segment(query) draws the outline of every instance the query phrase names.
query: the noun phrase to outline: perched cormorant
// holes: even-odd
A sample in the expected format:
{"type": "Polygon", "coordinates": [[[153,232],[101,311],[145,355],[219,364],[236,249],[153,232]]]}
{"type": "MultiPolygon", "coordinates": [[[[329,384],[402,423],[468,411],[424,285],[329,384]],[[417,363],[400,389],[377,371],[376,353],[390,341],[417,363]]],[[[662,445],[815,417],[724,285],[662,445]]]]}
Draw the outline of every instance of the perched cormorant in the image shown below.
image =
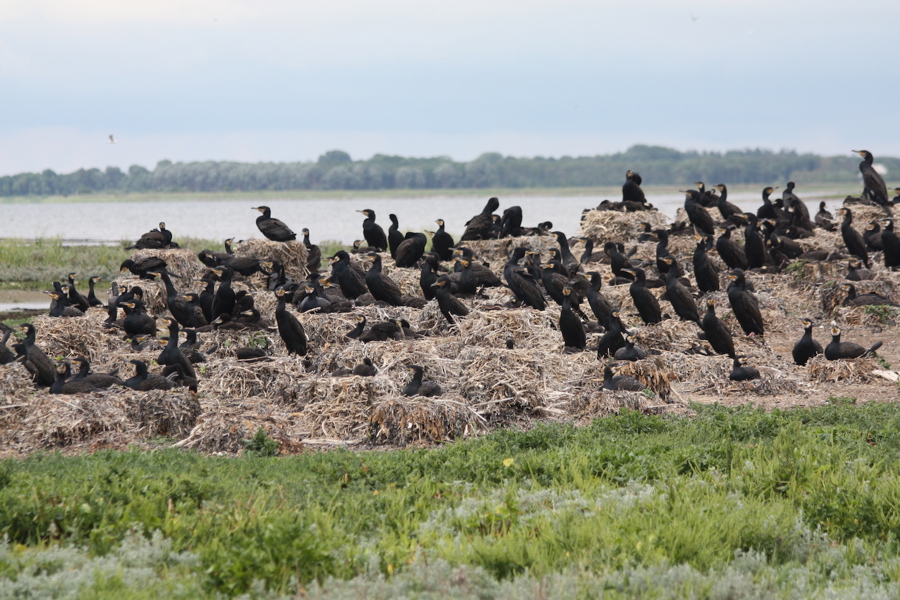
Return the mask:
{"type": "Polygon", "coordinates": [[[406,369],[411,370],[414,374],[412,379],[402,391],[402,395],[407,396],[414,396],[418,395],[428,397],[434,397],[442,395],[443,391],[441,387],[436,382],[428,380],[423,381],[424,370],[422,366],[416,365],[407,365],[406,369]]]}
{"type": "Polygon", "coordinates": [[[432,251],[438,254],[441,261],[447,261],[452,260],[454,241],[451,235],[445,231],[445,224],[443,219],[437,219],[438,229],[434,234],[432,238],[432,251]]]}
{"type": "Polygon", "coordinates": [[[700,193],[696,190],[684,191],[685,195],[684,207],[690,223],[694,226],[697,231],[707,236],[715,236],[713,219],[700,202],[700,193]]]}
{"type": "Polygon", "coordinates": [[[583,323],[571,308],[572,302],[572,292],[569,287],[565,287],[562,292],[564,297],[559,320],[559,327],[563,337],[565,347],[570,348],[574,348],[580,351],[584,350],[586,346],[586,336],[583,323]]]}
{"type": "MultiPolygon", "coordinates": [[[[687,288],[679,281],[674,268],[670,268],[666,275],[665,281],[666,289],[666,297],[671,304],[676,314],[680,319],[692,321],[700,325],[700,316],[695,300],[687,288]]],[[[671,263],[675,259],[668,257],[662,260],[667,263],[671,263]]]]}
{"type": "Polygon", "coordinates": [[[711,245],[712,239],[696,236],[697,244],[692,259],[694,269],[694,273],[698,288],[704,293],[709,292],[720,290],[718,271],[713,263],[709,258],[707,251],[711,245]]]}
{"type": "Polygon", "coordinates": [[[805,366],[809,360],[815,356],[823,353],[823,349],[820,343],[815,340],[812,335],[813,321],[807,317],[802,320],[804,328],[804,334],[795,344],[792,350],[792,357],[796,365],[805,366]]]}
{"type": "Polygon", "coordinates": [[[393,306],[400,306],[402,303],[402,297],[400,289],[397,283],[382,272],[382,260],[380,254],[372,252],[367,255],[373,259],[372,264],[365,276],[365,282],[370,292],[375,300],[385,302],[393,306]]]}
{"type": "Polygon", "coordinates": [[[533,277],[517,263],[525,256],[527,250],[523,247],[518,247],[513,252],[504,268],[504,277],[510,289],[518,300],[523,304],[542,311],[546,308],[546,301],[533,277]]]}
{"type": "Polygon", "coordinates": [[[619,311],[613,311],[609,318],[606,332],[599,341],[597,355],[599,360],[609,356],[614,356],[617,350],[625,346],[625,340],[623,336],[626,329],[620,318],[619,311]]]}
{"type": "Polygon", "coordinates": [[[625,338],[625,346],[617,350],[614,355],[615,360],[636,361],[646,358],[648,355],[647,351],[640,347],[635,345],[636,340],[634,336],[628,334],[625,338]]]}
{"type": "Polygon", "coordinates": [[[167,269],[167,264],[164,259],[154,256],[149,256],[136,261],[129,259],[123,261],[120,266],[120,274],[129,271],[134,275],[142,279],[151,280],[155,279],[154,272],[160,272],[167,269]]]}
{"type": "Polygon", "coordinates": [[[873,165],[874,159],[873,155],[867,150],[858,151],[854,150],[852,151],[863,157],[863,161],[859,165],[859,169],[862,175],[864,185],[863,196],[868,198],[877,204],[885,207],[889,205],[889,200],[886,185],[881,175],[875,169],[873,165]]]}
{"type": "Polygon", "coordinates": [[[53,383],[49,389],[49,393],[54,394],[71,394],[90,393],[103,390],[88,381],[81,379],[69,379],[71,372],[71,368],[68,361],[64,361],[57,366],[57,375],[53,383]]]}
{"type": "Polygon", "coordinates": [[[73,362],[80,368],[73,378],[86,381],[98,388],[108,388],[114,385],[124,385],[124,381],[112,373],[92,373],[90,370],[90,364],[87,358],[79,356],[73,359],[73,362]]]}
{"type": "Polygon", "coordinates": [[[814,221],[816,226],[827,231],[835,231],[836,226],[833,220],[833,215],[827,210],[825,201],[820,201],[819,210],[814,217],[814,221]]]}
{"type": "Polygon", "coordinates": [[[720,192],[716,205],[722,217],[723,221],[730,222],[735,222],[739,219],[742,219],[743,211],[735,205],[727,201],[727,197],[728,193],[725,184],[717,184],[716,187],[720,192]]]}
{"type": "Polygon", "coordinates": [[[343,336],[343,340],[347,341],[359,338],[362,333],[364,332],[367,321],[365,315],[356,315],[357,325],[353,329],[343,336]]]}
{"type": "Polygon", "coordinates": [[[642,391],[646,388],[640,381],[633,377],[625,375],[616,375],[619,365],[615,363],[608,363],[604,369],[604,377],[602,389],[613,391],[621,390],[628,391],[642,391]]]}
{"type": "Polygon", "coordinates": [[[466,228],[459,242],[464,241],[486,239],[490,239],[490,232],[494,222],[493,213],[498,209],[500,204],[498,198],[492,196],[486,204],[482,212],[475,216],[466,223],[466,228]]]}
{"type": "Polygon", "coordinates": [[[128,361],[135,366],[135,375],[124,382],[126,386],[137,391],[166,390],[172,389],[173,383],[167,378],[158,374],[150,374],[146,362],[135,359],[128,361]]]}
{"type": "Polygon", "coordinates": [[[740,269],[745,270],[749,268],[748,262],[743,247],[731,239],[731,232],[734,226],[727,226],[720,237],[716,240],[716,249],[720,257],[730,269],[740,269]]]}
{"type": "Polygon", "coordinates": [[[75,288],[77,273],[73,272],[67,273],[68,289],[67,291],[70,304],[85,313],[90,309],[91,305],[87,297],[80,293],[75,288]]]}
{"type": "Polygon", "coordinates": [[[365,216],[362,227],[365,240],[369,247],[369,252],[373,251],[383,252],[388,250],[388,240],[382,227],[375,222],[376,216],[375,211],[371,209],[356,210],[365,216]]]}
{"type": "Polygon", "coordinates": [[[518,237],[522,235],[522,225],[523,215],[521,206],[511,206],[504,210],[501,219],[501,231],[500,238],[513,237],[518,237]]]}
{"type": "Polygon", "coordinates": [[[771,262],[766,246],[765,241],[758,229],[758,221],[757,216],[752,213],[745,213],[745,217],[748,222],[744,229],[745,241],[744,246],[744,250],[749,269],[758,269],[763,267],[771,262]]]}
{"type": "Polygon", "coordinates": [[[900,240],[894,230],[894,223],[893,219],[882,219],[885,224],[882,233],[881,238],[883,249],[883,253],[884,263],[887,268],[892,269],[900,266],[900,240]]]}
{"type": "Polygon", "coordinates": [[[410,268],[415,267],[418,262],[423,256],[428,239],[426,234],[418,232],[409,232],[404,240],[398,244],[394,256],[396,266],[402,268],[410,268]]]}
{"type": "Polygon", "coordinates": [[[757,379],[760,377],[760,373],[756,368],[746,365],[746,358],[742,356],[733,358],[733,368],[729,375],[729,379],[736,381],[747,381],[757,379]]]}
{"type": "Polygon", "coordinates": [[[844,283],[840,288],[847,293],[847,297],[843,301],[843,306],[857,306],[876,305],[900,307],[900,305],[886,297],[876,293],[866,293],[857,295],[857,293],[854,285],[850,283],[844,283]]]}
{"type": "Polygon", "coordinates": [[[143,303],[137,298],[119,305],[126,309],[126,315],[122,322],[123,329],[128,337],[133,337],[140,334],[155,335],[156,331],[156,320],[147,313],[143,303]]]}
{"type": "Polygon", "coordinates": [[[874,276],[870,270],[862,267],[862,263],[856,257],[851,257],[848,262],[848,271],[844,278],[851,281],[857,281],[870,280],[874,278],[874,276]]]}
{"type": "Polygon", "coordinates": [[[196,379],[196,373],[191,363],[178,347],[179,333],[179,326],[176,320],[163,317],[162,322],[163,326],[168,329],[168,339],[166,345],[157,358],[157,364],[171,366],[179,365],[183,370],[184,375],[196,379]]]}
{"type": "Polygon", "coordinates": [[[155,228],[148,232],[143,234],[139,240],[132,245],[125,247],[126,250],[139,249],[164,249],[169,248],[172,241],[172,233],[166,229],[165,222],[160,222],[158,230],[155,228]]]}
{"type": "Polygon", "coordinates": [[[757,211],[756,215],[759,220],[770,219],[778,220],[783,218],[783,211],[775,206],[770,199],[770,196],[777,187],[768,186],[762,190],[762,198],[763,204],[757,211]]]}
{"type": "Polygon", "coordinates": [[[658,300],[646,286],[646,276],[643,269],[638,268],[636,269],[624,269],[623,272],[634,277],[634,281],[629,288],[629,292],[641,318],[645,324],[658,323],[662,321],[662,313],[658,300]]]}
{"type": "Polygon", "coordinates": [[[741,269],[736,269],[728,276],[732,280],[727,291],[730,305],[735,316],[746,335],[764,335],[764,325],[756,297],[746,289],[745,273],[741,269]]]}
{"type": "Polygon", "coordinates": [[[628,258],[620,252],[615,242],[607,241],[604,245],[604,251],[610,258],[611,269],[615,278],[626,277],[633,281],[633,274],[626,273],[624,269],[633,269],[634,267],[628,258]]]}
{"type": "Polygon", "coordinates": [[[366,284],[366,274],[364,270],[356,264],[352,262],[348,253],[343,250],[339,250],[330,260],[332,269],[330,278],[338,284],[343,295],[347,298],[353,300],[364,294],[368,293],[368,288],[366,284]]]}
{"type": "Polygon", "coordinates": [[[647,204],[645,195],[640,186],[642,180],[640,175],[629,169],[626,173],[626,181],[622,187],[622,202],[634,202],[643,205],[647,204]]]}
{"type": "Polygon", "coordinates": [[[455,324],[454,316],[464,317],[469,314],[468,308],[457,298],[451,294],[450,287],[450,278],[446,275],[441,275],[433,285],[437,288],[435,294],[436,299],[441,313],[450,325],[455,324]]]}
{"type": "Polygon", "coordinates": [[[400,245],[404,240],[404,236],[399,229],[399,221],[396,214],[390,213],[389,218],[391,224],[388,229],[387,238],[388,240],[389,250],[391,258],[396,259],[397,251],[400,245]]]}
{"type": "Polygon", "coordinates": [[[867,349],[860,345],[853,342],[840,342],[841,332],[839,327],[833,326],[831,331],[832,335],[832,341],[824,348],[824,354],[827,360],[852,359],[861,357],[872,353],[882,346],[882,341],[877,342],[871,347],[867,349]]]}
{"type": "Polygon", "coordinates": [[[45,353],[36,345],[36,329],[31,323],[25,323],[19,326],[19,330],[24,332],[26,336],[22,343],[24,356],[24,365],[26,369],[32,376],[34,383],[40,387],[49,387],[55,382],[57,373],[53,363],[45,353]]]}
{"type": "Polygon", "coordinates": [[[296,239],[296,235],[286,224],[279,220],[271,217],[271,211],[269,207],[265,206],[261,206],[252,208],[262,213],[256,220],[257,226],[262,234],[269,240],[283,242],[294,240],[296,239]]]}
{"type": "Polygon", "coordinates": [[[613,311],[613,308],[609,301],[600,291],[602,284],[602,279],[600,274],[596,272],[590,272],[590,285],[586,292],[586,295],[590,306],[599,323],[604,329],[608,328],[608,323],[613,311]]]}
{"type": "Polygon", "coordinates": [[[879,221],[872,221],[866,225],[865,230],[863,234],[863,238],[867,248],[873,252],[879,251],[883,249],[882,242],[882,233],[879,221]]]}
{"type": "Polygon", "coordinates": [[[377,367],[375,367],[370,357],[364,357],[362,364],[355,365],[351,374],[356,376],[371,377],[377,375],[378,371],[377,367]]]}
{"type": "Polygon", "coordinates": [[[302,228],[303,242],[307,250],[307,259],[306,264],[309,271],[312,274],[318,273],[321,268],[322,258],[321,250],[318,245],[312,244],[310,238],[310,232],[308,228],[302,228]]]}
{"type": "Polygon", "coordinates": [[[225,252],[218,252],[205,249],[198,253],[198,259],[205,265],[210,268],[215,268],[234,257],[234,252],[232,248],[232,243],[235,238],[228,238],[224,240],[225,252]]]}
{"type": "Polygon", "coordinates": [[[214,295],[211,308],[211,314],[214,320],[223,314],[233,314],[236,301],[236,294],[231,286],[234,272],[230,267],[223,267],[212,270],[220,279],[219,284],[214,295]]]}
{"type": "Polygon", "coordinates": [[[707,300],[707,310],[700,324],[705,335],[713,350],[718,354],[724,354],[735,359],[735,349],[732,334],[728,329],[715,314],[715,301],[711,298],[707,300]]]}
{"type": "Polygon", "coordinates": [[[275,291],[277,302],[275,313],[276,322],[279,334],[285,344],[288,354],[296,353],[300,356],[305,356],[307,353],[307,339],[304,328],[298,319],[286,309],[286,293],[283,288],[275,291]]]}
{"type": "Polygon", "coordinates": [[[850,208],[843,207],[837,210],[837,215],[843,217],[840,227],[843,241],[850,254],[855,256],[862,260],[867,268],[871,268],[865,242],[861,234],[852,227],[852,212],[850,208]]]}
{"type": "Polygon", "coordinates": [[[95,288],[96,283],[102,279],[98,276],[92,276],[89,280],[89,292],[87,298],[89,305],[93,307],[105,307],[104,303],[96,297],[95,288]]]}

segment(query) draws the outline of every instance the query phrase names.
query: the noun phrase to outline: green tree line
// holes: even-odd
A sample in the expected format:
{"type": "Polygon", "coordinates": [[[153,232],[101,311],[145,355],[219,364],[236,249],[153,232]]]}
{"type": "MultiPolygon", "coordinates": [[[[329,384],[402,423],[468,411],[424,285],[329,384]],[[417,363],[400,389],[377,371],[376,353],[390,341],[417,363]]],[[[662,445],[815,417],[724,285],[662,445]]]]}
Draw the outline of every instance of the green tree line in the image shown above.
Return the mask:
{"type": "MultiPolygon", "coordinates": [[[[67,174],[58,174],[51,170],[0,177],[0,196],[59,195],[141,192],[212,192],[280,190],[339,190],[586,187],[623,184],[625,171],[631,169],[638,171],[646,184],[688,185],[699,179],[711,184],[763,184],[793,180],[800,182],[852,182],[857,180],[859,158],[853,155],[828,157],[785,150],[777,152],[759,149],[718,152],[680,151],[660,146],[636,145],[624,152],[590,157],[521,158],[486,152],[471,162],[457,162],[448,157],[410,158],[378,154],[367,160],[353,160],[348,153],[338,150],[327,151],[314,162],[271,163],[247,163],[216,161],[174,163],[168,160],[160,161],[152,171],[135,164],[125,172],[116,167],[83,169],[67,174]]],[[[887,168],[889,181],[893,173],[900,173],[900,159],[880,156],[877,161],[887,168]]]]}

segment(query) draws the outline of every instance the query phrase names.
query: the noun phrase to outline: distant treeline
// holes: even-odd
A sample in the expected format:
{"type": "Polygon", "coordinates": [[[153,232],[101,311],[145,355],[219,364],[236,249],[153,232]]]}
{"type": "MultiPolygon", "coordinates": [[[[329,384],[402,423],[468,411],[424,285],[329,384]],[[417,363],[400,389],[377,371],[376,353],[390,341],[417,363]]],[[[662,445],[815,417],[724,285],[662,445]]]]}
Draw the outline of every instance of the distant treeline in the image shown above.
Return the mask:
{"type": "MultiPolygon", "coordinates": [[[[621,153],[595,157],[519,158],[489,152],[470,162],[456,162],[447,157],[419,158],[379,155],[364,161],[354,161],[348,153],[338,150],[329,151],[313,162],[272,163],[204,162],[174,163],[167,160],[160,161],[152,171],[137,165],[131,166],[127,173],[116,167],[101,169],[82,169],[69,174],[58,174],[51,170],[0,177],[0,196],[55,195],[137,192],[212,192],[282,190],[340,190],[583,187],[623,184],[625,171],[631,169],[640,173],[645,184],[688,185],[700,179],[710,184],[782,184],[791,179],[803,184],[814,182],[855,182],[858,178],[859,158],[854,156],[828,157],[791,151],[741,150],[722,152],[685,152],[658,146],[636,145],[621,153]]],[[[889,183],[894,172],[900,174],[900,158],[879,157],[875,161],[887,167],[889,183]]]]}

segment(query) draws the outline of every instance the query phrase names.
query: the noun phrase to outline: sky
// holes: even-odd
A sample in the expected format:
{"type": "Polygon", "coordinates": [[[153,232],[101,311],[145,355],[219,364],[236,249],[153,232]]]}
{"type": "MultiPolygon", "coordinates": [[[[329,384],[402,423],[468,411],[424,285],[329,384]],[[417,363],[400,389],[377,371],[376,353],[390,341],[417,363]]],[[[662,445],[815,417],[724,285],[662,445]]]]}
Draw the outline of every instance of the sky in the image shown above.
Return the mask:
{"type": "Polygon", "coordinates": [[[310,161],[332,148],[348,151],[354,159],[366,159],[377,153],[407,156],[446,156],[465,162],[487,151],[516,156],[588,156],[623,151],[635,144],[658,144],[683,150],[786,149],[830,155],[852,155],[851,150],[868,149],[877,156],[900,156],[900,79],[897,68],[900,1],[786,0],[595,0],[431,0],[3,0],[0,4],[0,175],[52,169],[63,174],[80,168],[141,165],[152,169],[159,160],[310,161]]]}

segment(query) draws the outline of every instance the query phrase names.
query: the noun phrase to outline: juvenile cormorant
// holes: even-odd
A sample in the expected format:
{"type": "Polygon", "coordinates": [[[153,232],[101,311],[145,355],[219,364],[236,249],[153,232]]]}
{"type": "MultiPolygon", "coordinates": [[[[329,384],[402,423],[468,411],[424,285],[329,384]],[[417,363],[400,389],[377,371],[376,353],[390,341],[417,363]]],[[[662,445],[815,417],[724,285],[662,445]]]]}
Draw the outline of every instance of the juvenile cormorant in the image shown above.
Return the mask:
{"type": "MultiPolygon", "coordinates": [[[[700,316],[695,300],[687,288],[679,281],[674,268],[670,268],[666,275],[665,281],[666,289],[666,297],[671,304],[676,314],[680,319],[692,321],[700,325],[700,316]]],[[[668,257],[662,260],[667,263],[671,263],[674,259],[668,257]]]]}
{"type": "Polygon", "coordinates": [[[563,337],[565,347],[576,349],[580,351],[584,350],[586,346],[586,336],[583,324],[581,320],[573,311],[571,307],[572,302],[571,289],[567,287],[562,290],[564,299],[559,320],[559,327],[563,337]]]}
{"type": "Polygon", "coordinates": [[[646,276],[644,270],[639,268],[635,269],[623,269],[623,272],[633,276],[635,280],[629,287],[629,292],[641,318],[645,324],[658,323],[662,321],[662,315],[660,306],[657,299],[650,290],[646,288],[646,276]]]}
{"type": "Polygon", "coordinates": [[[792,357],[796,365],[805,366],[809,360],[815,356],[823,353],[823,349],[820,343],[813,338],[812,333],[813,323],[811,319],[805,318],[802,321],[804,328],[804,334],[795,344],[792,350],[792,357]]]}
{"type": "Polygon", "coordinates": [[[275,313],[276,322],[280,337],[284,342],[289,355],[294,353],[304,357],[307,353],[307,339],[304,328],[298,319],[286,309],[285,289],[279,289],[275,291],[277,302],[275,313]]]}
{"type": "Polygon", "coordinates": [[[409,365],[405,367],[414,373],[412,380],[407,385],[401,393],[405,396],[414,396],[418,395],[428,397],[434,397],[442,395],[443,391],[441,387],[436,382],[428,380],[423,381],[424,370],[422,366],[416,365],[409,365]]]}
{"type": "Polygon", "coordinates": [[[416,232],[410,232],[403,241],[398,244],[394,257],[396,266],[402,268],[410,268],[415,267],[418,262],[423,256],[428,239],[424,233],[416,232]]]}
{"type": "Polygon", "coordinates": [[[602,389],[613,391],[621,390],[628,391],[642,391],[646,388],[640,381],[633,377],[625,375],[617,375],[619,365],[615,363],[608,363],[604,369],[604,377],[602,389]]]}
{"type": "Polygon", "coordinates": [[[832,335],[832,341],[824,348],[824,354],[827,360],[852,359],[861,357],[872,353],[882,346],[882,341],[877,342],[871,347],[867,349],[860,345],[852,342],[840,342],[841,330],[837,326],[833,326],[831,331],[832,335]]]}
{"type": "Polygon", "coordinates": [[[380,252],[385,252],[388,248],[388,241],[386,236],[382,227],[375,222],[376,216],[375,211],[371,209],[357,210],[367,218],[362,222],[363,234],[366,241],[370,248],[380,252]]]}
{"type": "Polygon", "coordinates": [[[736,269],[728,276],[731,280],[727,291],[730,305],[734,314],[746,335],[764,335],[764,325],[756,297],[746,289],[746,280],[743,270],[736,269]]]}
{"type": "Polygon", "coordinates": [[[373,263],[365,275],[365,282],[370,292],[375,300],[382,301],[394,306],[400,306],[402,303],[402,297],[400,289],[397,283],[382,272],[382,260],[380,254],[371,252],[368,256],[373,259],[373,263]]]}
{"type": "Polygon", "coordinates": [[[747,381],[757,379],[760,377],[760,373],[756,368],[746,365],[746,357],[733,357],[733,368],[729,375],[729,379],[736,381],[747,381]]]}
{"type": "Polygon", "coordinates": [[[438,229],[434,234],[432,238],[432,251],[438,254],[441,261],[447,261],[452,260],[454,241],[451,235],[445,231],[445,224],[443,219],[437,219],[438,229]]]}
{"type": "Polygon", "coordinates": [[[852,151],[863,157],[863,161],[859,165],[859,169],[862,175],[864,185],[863,196],[882,206],[888,206],[889,202],[886,185],[881,175],[875,169],[873,165],[874,159],[873,155],[867,150],[858,151],[854,150],[852,151]]]}
{"type": "Polygon", "coordinates": [[[257,226],[262,234],[268,239],[273,241],[284,242],[291,241],[296,239],[296,235],[286,224],[279,220],[271,217],[271,211],[269,207],[265,206],[261,206],[252,208],[262,213],[256,220],[257,226]]]}
{"type": "Polygon", "coordinates": [[[848,252],[862,260],[867,268],[871,268],[865,242],[861,234],[852,227],[852,212],[850,208],[842,207],[837,211],[837,215],[843,218],[840,227],[843,241],[848,250],[848,252]]]}
{"type": "Polygon", "coordinates": [[[523,304],[542,311],[546,308],[546,301],[533,277],[522,267],[517,264],[525,255],[527,250],[523,247],[518,247],[513,252],[504,268],[504,277],[510,289],[518,300],[523,304]]]}
{"type": "Polygon", "coordinates": [[[735,349],[732,335],[728,329],[715,314],[715,301],[711,298],[707,300],[707,310],[700,324],[708,342],[717,354],[724,354],[735,359],[735,349]]]}
{"type": "Polygon", "coordinates": [[[482,212],[475,216],[466,223],[466,229],[459,242],[472,240],[489,239],[491,229],[494,223],[493,214],[499,207],[500,203],[497,197],[491,197],[486,204],[482,212]]]}
{"type": "Polygon", "coordinates": [[[388,235],[387,233],[390,257],[396,260],[397,251],[400,245],[404,240],[404,236],[399,229],[399,221],[396,214],[390,213],[389,218],[391,224],[388,229],[388,235]]]}
{"type": "Polygon", "coordinates": [[[463,317],[467,316],[469,312],[468,308],[457,298],[451,294],[450,287],[450,278],[446,275],[441,275],[433,285],[436,289],[435,296],[441,313],[450,325],[455,324],[454,316],[463,317]]]}

